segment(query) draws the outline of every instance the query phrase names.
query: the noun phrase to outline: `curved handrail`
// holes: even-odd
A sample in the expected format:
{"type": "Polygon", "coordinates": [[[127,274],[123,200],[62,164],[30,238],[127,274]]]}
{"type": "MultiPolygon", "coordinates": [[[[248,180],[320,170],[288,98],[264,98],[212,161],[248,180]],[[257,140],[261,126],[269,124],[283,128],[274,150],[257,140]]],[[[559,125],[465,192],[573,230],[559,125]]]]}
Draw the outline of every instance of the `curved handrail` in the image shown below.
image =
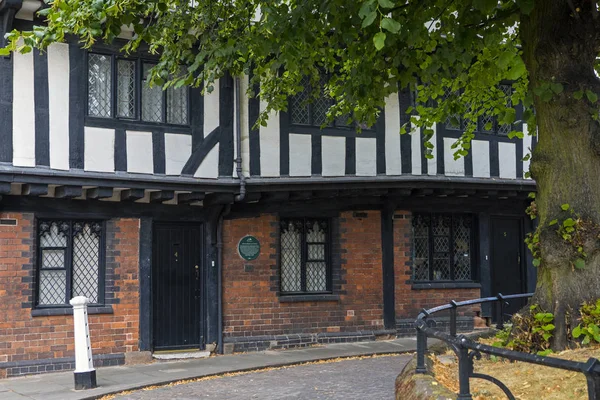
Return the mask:
{"type": "Polygon", "coordinates": [[[488,297],[457,302],[453,300],[449,303],[421,311],[417,317],[415,324],[417,335],[417,373],[426,373],[425,354],[427,350],[427,337],[437,338],[449,344],[458,356],[459,368],[459,388],[458,399],[471,399],[469,384],[469,378],[486,379],[500,387],[510,398],[512,395],[506,386],[497,379],[486,375],[478,374],[473,371],[473,357],[484,353],[505,358],[514,361],[520,361],[544,366],[583,373],[587,376],[589,400],[600,400],[600,361],[592,357],[586,362],[580,362],[520,352],[508,349],[491,346],[479,343],[462,335],[456,335],[456,320],[458,308],[471,305],[495,302],[498,306],[497,313],[499,319],[497,327],[503,327],[503,310],[507,300],[528,298],[532,297],[533,293],[505,295],[499,294],[495,297],[488,297]],[[450,309],[450,333],[443,332],[427,324],[427,319],[438,312],[450,309]]]}

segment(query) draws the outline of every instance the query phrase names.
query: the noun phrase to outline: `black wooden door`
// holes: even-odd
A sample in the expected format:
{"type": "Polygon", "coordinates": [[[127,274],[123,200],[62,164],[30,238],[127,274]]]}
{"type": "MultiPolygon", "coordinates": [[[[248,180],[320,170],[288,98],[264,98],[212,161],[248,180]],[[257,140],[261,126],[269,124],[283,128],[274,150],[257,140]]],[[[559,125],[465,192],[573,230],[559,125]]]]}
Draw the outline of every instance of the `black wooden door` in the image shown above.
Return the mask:
{"type": "MultiPolygon", "coordinates": [[[[517,218],[492,218],[491,223],[492,238],[491,247],[491,264],[492,286],[492,296],[501,293],[505,295],[523,293],[525,289],[524,275],[522,265],[521,254],[521,250],[523,246],[523,239],[521,235],[521,221],[517,218]]],[[[508,319],[515,313],[525,304],[524,300],[510,300],[508,306],[505,306],[504,313],[504,319],[508,319]]],[[[492,314],[496,319],[496,312],[492,314]]]]}
{"type": "Polygon", "coordinates": [[[153,248],[152,276],[153,320],[153,346],[155,350],[198,349],[203,348],[203,339],[202,268],[202,225],[168,224],[156,224],[154,229],[153,248]]]}

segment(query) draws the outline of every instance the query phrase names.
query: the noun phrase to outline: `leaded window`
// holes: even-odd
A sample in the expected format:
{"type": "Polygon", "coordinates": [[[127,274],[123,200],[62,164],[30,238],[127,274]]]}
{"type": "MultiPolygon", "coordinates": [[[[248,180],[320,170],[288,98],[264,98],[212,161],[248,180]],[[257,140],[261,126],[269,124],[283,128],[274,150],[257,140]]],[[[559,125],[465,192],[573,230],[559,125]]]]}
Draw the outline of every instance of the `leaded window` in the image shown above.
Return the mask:
{"type": "Polygon", "coordinates": [[[78,296],[86,296],[92,304],[102,304],[104,300],[104,254],[103,250],[104,236],[104,223],[99,221],[65,220],[39,220],[38,225],[38,285],[36,305],[41,307],[48,306],[67,306],[71,298],[78,296]]]}
{"type": "MultiPolygon", "coordinates": [[[[327,77],[324,74],[319,81],[318,96],[314,99],[312,86],[308,77],[304,77],[299,84],[304,88],[295,95],[290,98],[288,106],[290,124],[320,128],[327,122],[327,113],[330,107],[334,104],[333,99],[326,94],[324,89],[327,77]]],[[[349,121],[349,116],[345,115],[336,118],[333,122],[329,122],[324,126],[332,128],[354,128],[354,124],[349,121]]],[[[365,124],[361,124],[362,129],[369,129],[365,124]]]]}
{"type": "Polygon", "coordinates": [[[88,53],[88,96],[87,113],[89,117],[108,118],[156,123],[163,123],[181,125],[189,125],[189,91],[187,87],[171,88],[164,90],[159,86],[149,86],[149,71],[155,64],[141,59],[123,58],[115,55],[88,53]]]}
{"type": "Polygon", "coordinates": [[[468,214],[415,214],[413,218],[413,268],[412,275],[413,281],[469,281],[473,279],[472,271],[473,249],[473,217],[468,214]]]}
{"type": "MultiPolygon", "coordinates": [[[[508,136],[512,129],[512,125],[499,124],[494,116],[485,113],[479,116],[475,130],[483,133],[504,136],[508,136]]],[[[453,114],[448,116],[444,125],[447,130],[466,130],[471,122],[472,121],[458,114],[453,114]]],[[[506,84],[502,84],[497,87],[503,92],[507,99],[507,107],[513,107],[511,99],[513,90],[511,85],[506,84]]],[[[443,98],[445,100],[452,96],[458,96],[458,92],[453,92],[448,88],[446,88],[443,98]]],[[[471,111],[470,104],[465,107],[467,112],[471,111]]]]}
{"type": "Polygon", "coordinates": [[[280,240],[281,254],[280,258],[281,288],[281,293],[322,293],[331,291],[329,223],[326,219],[303,218],[281,219],[281,233],[280,240]]]}

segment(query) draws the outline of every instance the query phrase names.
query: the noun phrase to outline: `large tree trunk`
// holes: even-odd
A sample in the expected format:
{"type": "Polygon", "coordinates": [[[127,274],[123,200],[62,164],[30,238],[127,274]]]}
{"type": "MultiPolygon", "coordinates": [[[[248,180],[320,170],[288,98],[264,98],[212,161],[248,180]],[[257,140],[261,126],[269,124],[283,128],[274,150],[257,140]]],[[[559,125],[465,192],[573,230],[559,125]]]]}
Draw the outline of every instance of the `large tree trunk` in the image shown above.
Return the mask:
{"type": "Polygon", "coordinates": [[[525,62],[529,73],[531,90],[548,82],[562,83],[564,91],[545,103],[536,95],[534,101],[538,125],[539,140],[533,155],[531,166],[532,177],[537,181],[538,192],[536,200],[539,222],[541,264],[539,268],[536,292],[532,302],[555,314],[556,328],[552,346],[555,351],[567,346],[567,325],[570,315],[575,318],[582,302],[600,298],[600,243],[595,228],[587,233],[584,249],[587,255],[584,269],[575,269],[573,263],[579,255],[573,246],[557,234],[557,228],[564,219],[571,215],[561,210],[561,205],[566,203],[593,226],[600,223],[600,125],[593,119],[593,112],[598,110],[598,104],[592,104],[585,95],[578,101],[574,95],[577,91],[588,89],[600,94],[600,85],[593,68],[598,51],[598,25],[589,0],[572,0],[573,6],[581,11],[572,10],[567,0],[536,0],[534,11],[528,16],[522,17],[520,30],[525,62]],[[558,219],[560,224],[548,226],[553,219],[558,219]]]}

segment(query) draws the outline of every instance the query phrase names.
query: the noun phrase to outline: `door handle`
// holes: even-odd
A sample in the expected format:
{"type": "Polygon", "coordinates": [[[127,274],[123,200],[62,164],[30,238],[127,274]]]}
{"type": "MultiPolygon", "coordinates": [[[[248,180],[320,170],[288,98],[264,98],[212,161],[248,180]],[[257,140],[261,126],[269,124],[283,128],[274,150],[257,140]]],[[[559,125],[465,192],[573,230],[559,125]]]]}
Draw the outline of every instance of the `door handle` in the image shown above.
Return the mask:
{"type": "Polygon", "coordinates": [[[195,274],[197,281],[199,278],[199,266],[197,265],[195,265],[195,274]]]}

